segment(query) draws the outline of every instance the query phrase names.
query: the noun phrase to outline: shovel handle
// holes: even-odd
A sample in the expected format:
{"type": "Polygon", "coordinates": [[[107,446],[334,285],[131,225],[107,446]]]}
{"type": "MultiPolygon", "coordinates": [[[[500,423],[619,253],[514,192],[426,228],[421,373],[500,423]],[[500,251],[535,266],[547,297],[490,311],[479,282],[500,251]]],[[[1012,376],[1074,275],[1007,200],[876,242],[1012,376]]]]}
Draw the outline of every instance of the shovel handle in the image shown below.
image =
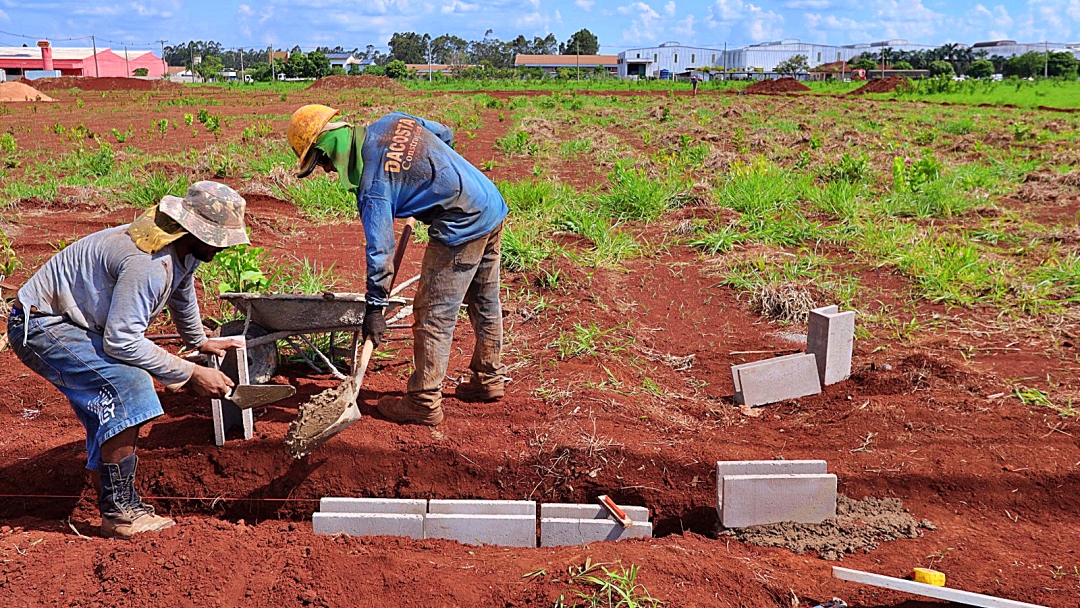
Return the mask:
{"type": "MultiPolygon", "coordinates": [[[[410,216],[406,221],[396,246],[390,287],[392,287],[398,276],[398,270],[407,248],[416,220],[410,216]]],[[[375,346],[372,340],[368,339],[364,341],[359,360],[355,365],[353,373],[357,392],[361,386],[375,346]]]]}

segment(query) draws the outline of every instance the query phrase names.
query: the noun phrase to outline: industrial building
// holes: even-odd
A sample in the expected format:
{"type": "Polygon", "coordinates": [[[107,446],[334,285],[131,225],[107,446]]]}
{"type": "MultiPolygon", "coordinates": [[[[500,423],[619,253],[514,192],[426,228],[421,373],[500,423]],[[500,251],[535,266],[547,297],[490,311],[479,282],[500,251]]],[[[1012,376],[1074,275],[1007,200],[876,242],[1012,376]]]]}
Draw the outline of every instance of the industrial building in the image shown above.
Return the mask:
{"type": "Polygon", "coordinates": [[[47,42],[43,41],[32,47],[0,47],[0,69],[5,71],[9,79],[21,76],[28,71],[52,70],[59,71],[62,76],[132,77],[139,68],[146,68],[148,78],[162,78],[166,67],[161,59],[151,51],[141,50],[122,50],[115,51],[109,48],[99,48],[96,52],[91,48],[63,47],[53,47],[47,42]]]}
{"type": "Polygon", "coordinates": [[[518,54],[515,58],[515,67],[541,68],[549,75],[554,75],[559,68],[567,68],[591,71],[598,67],[602,67],[611,75],[620,74],[618,60],[620,56],[614,55],[538,55],[518,54]]]}
{"type": "Polygon", "coordinates": [[[1048,51],[1059,52],[1069,52],[1080,60],[1080,43],[1075,44],[1053,43],[1018,43],[1012,40],[999,40],[974,43],[971,48],[973,52],[985,51],[988,57],[998,56],[1006,58],[1022,55],[1031,52],[1043,53],[1048,51]]]}
{"type": "Polygon", "coordinates": [[[684,46],[677,42],[666,42],[656,47],[650,47],[631,49],[621,52],[617,57],[618,74],[623,77],[658,78],[681,74],[699,68],[724,65],[724,51],[719,49],[684,46]]]}

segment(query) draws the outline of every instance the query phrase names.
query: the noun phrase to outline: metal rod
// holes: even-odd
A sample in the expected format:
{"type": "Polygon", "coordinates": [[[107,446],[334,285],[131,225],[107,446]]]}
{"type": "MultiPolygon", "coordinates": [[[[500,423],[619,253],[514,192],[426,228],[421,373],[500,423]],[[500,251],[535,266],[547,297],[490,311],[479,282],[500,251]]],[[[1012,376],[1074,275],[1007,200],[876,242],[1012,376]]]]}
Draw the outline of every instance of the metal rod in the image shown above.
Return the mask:
{"type": "Polygon", "coordinates": [[[392,297],[398,294],[406,288],[419,281],[422,275],[417,275],[400,284],[393,289],[391,291],[388,297],[392,297]]]}
{"type": "Polygon", "coordinates": [[[324,371],[316,365],[293,340],[289,337],[285,337],[284,339],[304,360],[311,369],[320,373],[324,371]]]}
{"type": "MultiPolygon", "coordinates": [[[[323,363],[327,365],[331,373],[340,380],[344,380],[348,377],[336,369],[332,362],[328,359],[324,353],[314,345],[306,335],[300,334],[298,337],[306,343],[314,352],[323,363]]],[[[331,342],[331,349],[332,347],[332,340],[331,342]]]]}

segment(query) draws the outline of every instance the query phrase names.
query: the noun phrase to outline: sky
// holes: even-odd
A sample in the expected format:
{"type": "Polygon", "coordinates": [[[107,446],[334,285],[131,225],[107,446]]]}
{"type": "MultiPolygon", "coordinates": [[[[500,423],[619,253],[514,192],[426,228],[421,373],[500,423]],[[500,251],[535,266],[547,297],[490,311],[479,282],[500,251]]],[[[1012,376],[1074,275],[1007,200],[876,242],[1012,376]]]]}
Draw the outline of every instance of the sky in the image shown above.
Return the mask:
{"type": "Polygon", "coordinates": [[[470,40],[483,38],[489,28],[492,36],[506,41],[522,34],[529,38],[553,33],[562,42],[583,26],[598,36],[602,54],[669,41],[714,48],[731,47],[787,38],[835,45],[894,39],[935,46],[949,42],[967,43],[1006,38],[1026,42],[1080,42],[1080,0],[1020,0],[979,3],[936,0],[787,0],[750,2],[742,0],[159,0],[0,0],[0,46],[21,46],[34,40],[15,36],[47,37],[57,46],[89,46],[89,41],[65,41],[60,39],[96,35],[99,46],[157,48],[159,38],[173,45],[191,40],[215,40],[227,47],[313,48],[319,46],[363,48],[370,44],[383,49],[393,32],[448,33],[470,40]]]}

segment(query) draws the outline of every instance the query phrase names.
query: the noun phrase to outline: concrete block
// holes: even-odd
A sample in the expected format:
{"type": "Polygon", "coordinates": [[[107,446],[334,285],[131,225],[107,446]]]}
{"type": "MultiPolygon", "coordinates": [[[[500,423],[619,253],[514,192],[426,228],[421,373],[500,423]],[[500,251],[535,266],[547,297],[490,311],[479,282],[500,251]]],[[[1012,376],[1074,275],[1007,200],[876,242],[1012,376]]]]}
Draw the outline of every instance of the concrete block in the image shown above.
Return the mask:
{"type": "Polygon", "coordinates": [[[503,546],[526,547],[536,547],[537,540],[535,515],[484,515],[429,513],[424,518],[424,536],[429,539],[436,538],[455,540],[464,544],[478,545],[482,544],[503,546]]]}
{"type": "Polygon", "coordinates": [[[795,474],[791,475],[747,475],[725,476],[722,509],[720,514],[722,527],[736,528],[784,522],[809,523],[818,523],[835,516],[837,479],[833,474],[795,474]]]}
{"type": "Polygon", "coordinates": [[[455,500],[431,499],[428,503],[428,513],[437,514],[486,515],[518,515],[536,517],[536,503],[532,501],[488,500],[455,500]]]}
{"type": "MultiPolygon", "coordinates": [[[[614,522],[605,508],[598,504],[545,503],[544,503],[541,506],[541,517],[552,519],[609,519],[614,522]]],[[[649,511],[647,507],[618,505],[635,522],[647,522],[649,518],[649,511]]]]}
{"type": "Polygon", "coordinates": [[[363,513],[374,514],[378,513],[395,514],[411,514],[424,515],[427,511],[427,499],[399,499],[365,498],[325,497],[320,500],[320,512],[325,513],[363,513]]]}
{"type": "Polygon", "coordinates": [[[330,535],[344,533],[353,536],[400,536],[423,540],[425,530],[423,514],[353,513],[327,513],[315,512],[312,519],[313,531],[317,534],[330,535]]]}
{"type": "Polygon", "coordinates": [[[736,366],[732,368],[735,396],[738,403],[753,406],[763,405],[821,393],[821,386],[814,354],[800,353],[736,366]]]}
{"type": "Polygon", "coordinates": [[[647,521],[636,521],[628,528],[623,528],[618,522],[608,519],[549,518],[541,518],[540,524],[541,530],[540,547],[578,545],[631,538],[648,538],[652,536],[652,524],[647,521]]]}
{"type": "Polygon", "coordinates": [[[717,501],[716,506],[718,515],[722,515],[724,488],[723,479],[728,476],[747,475],[822,474],[827,473],[827,462],[823,460],[768,460],[764,461],[717,461],[717,501]]]}
{"type": "Polygon", "coordinates": [[[807,341],[807,353],[815,354],[820,382],[824,387],[845,380],[850,376],[855,324],[855,311],[838,312],[836,305],[812,310],[809,315],[807,341]]]}

